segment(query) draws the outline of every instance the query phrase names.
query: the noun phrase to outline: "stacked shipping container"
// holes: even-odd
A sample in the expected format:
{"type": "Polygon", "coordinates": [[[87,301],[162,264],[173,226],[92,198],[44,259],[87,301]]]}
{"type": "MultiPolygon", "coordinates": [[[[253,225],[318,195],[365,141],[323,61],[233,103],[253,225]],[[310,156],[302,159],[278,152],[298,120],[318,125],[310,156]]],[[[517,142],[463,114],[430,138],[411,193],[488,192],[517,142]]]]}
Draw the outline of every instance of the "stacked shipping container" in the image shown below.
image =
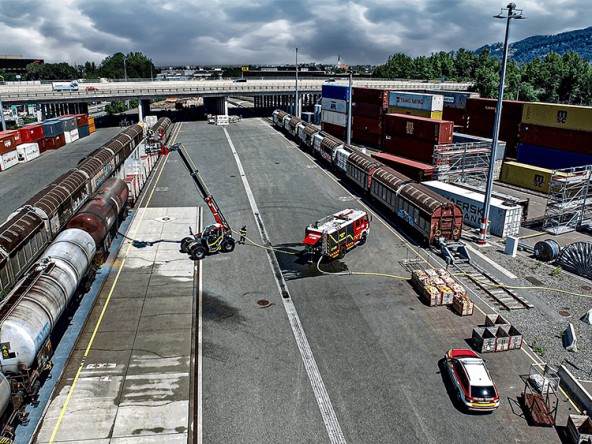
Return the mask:
{"type": "Polygon", "coordinates": [[[347,125],[349,94],[349,87],[342,85],[323,85],[322,92],[321,130],[326,132],[342,140],[347,140],[347,125]]]}
{"type": "Polygon", "coordinates": [[[382,147],[384,151],[429,164],[433,164],[433,160],[434,146],[438,144],[448,144],[452,142],[454,123],[450,121],[445,121],[401,114],[386,114],[384,118],[384,125],[383,142],[382,147]]]}
{"type": "MultiPolygon", "coordinates": [[[[492,138],[495,119],[495,114],[497,103],[497,99],[480,98],[467,98],[466,105],[466,120],[465,133],[488,138],[492,138]]],[[[517,101],[503,100],[499,134],[499,139],[506,142],[506,156],[515,157],[519,134],[520,125],[525,102],[517,101]]]]}
{"type": "Polygon", "coordinates": [[[358,88],[353,88],[352,95],[352,141],[356,143],[373,147],[380,148],[382,144],[383,119],[388,107],[389,90],[356,87],[358,88]]]}
{"type": "Polygon", "coordinates": [[[0,131],[0,171],[10,168],[18,163],[18,157],[16,149],[17,145],[20,144],[20,133],[17,131],[0,131]]]}
{"type": "Polygon", "coordinates": [[[394,113],[411,115],[441,120],[444,100],[443,96],[439,95],[411,93],[391,91],[389,95],[388,109],[388,113],[394,113]]]}
{"type": "Polygon", "coordinates": [[[592,164],[592,108],[588,107],[541,103],[528,103],[524,106],[520,131],[520,143],[518,147],[518,161],[545,168],[558,169],[592,164]]]}

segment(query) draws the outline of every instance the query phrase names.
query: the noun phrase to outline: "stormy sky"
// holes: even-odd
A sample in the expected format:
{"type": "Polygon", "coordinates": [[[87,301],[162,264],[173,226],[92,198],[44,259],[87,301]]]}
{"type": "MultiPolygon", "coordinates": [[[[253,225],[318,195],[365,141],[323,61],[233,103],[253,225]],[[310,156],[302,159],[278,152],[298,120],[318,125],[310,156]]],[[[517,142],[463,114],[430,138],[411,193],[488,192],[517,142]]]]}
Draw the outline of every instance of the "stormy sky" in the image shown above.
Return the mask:
{"type": "MultiPolygon", "coordinates": [[[[152,59],[156,66],[186,65],[216,65],[279,64],[293,63],[297,46],[299,62],[336,63],[339,54],[344,64],[383,64],[393,53],[402,52],[414,57],[440,51],[450,51],[462,48],[473,50],[483,45],[503,41],[505,21],[493,18],[509,1],[478,0],[158,0],[0,0],[0,54],[19,54],[27,58],[42,58],[47,63],[67,62],[73,65],[91,61],[98,63],[117,52],[140,52],[152,59]]],[[[514,3],[523,10],[527,20],[512,21],[510,43],[534,35],[559,33],[591,26],[592,4],[590,0],[521,0],[514,3]]]]}

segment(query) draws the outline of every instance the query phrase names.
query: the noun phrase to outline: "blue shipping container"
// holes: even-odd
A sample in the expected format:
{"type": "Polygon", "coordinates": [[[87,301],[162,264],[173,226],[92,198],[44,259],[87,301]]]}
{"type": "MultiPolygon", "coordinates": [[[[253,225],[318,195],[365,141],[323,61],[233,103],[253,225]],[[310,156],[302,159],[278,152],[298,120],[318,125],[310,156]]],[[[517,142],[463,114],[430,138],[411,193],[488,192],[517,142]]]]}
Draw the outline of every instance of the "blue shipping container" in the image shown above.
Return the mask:
{"type": "Polygon", "coordinates": [[[61,120],[63,125],[64,129],[65,132],[75,130],[77,127],[77,122],[75,117],[60,117],[59,120],[61,120]]]}
{"type": "Polygon", "coordinates": [[[82,126],[78,127],[79,138],[81,138],[86,137],[90,135],[89,126],[87,125],[82,126]]]}
{"type": "Polygon", "coordinates": [[[588,155],[558,150],[538,146],[523,144],[518,144],[518,153],[517,158],[518,162],[545,168],[554,169],[552,170],[567,168],[585,165],[592,165],[592,155],[588,155]]]}
{"type": "Polygon", "coordinates": [[[42,122],[44,135],[45,138],[50,138],[64,133],[64,129],[62,121],[58,119],[45,120],[47,121],[42,122]]]}
{"type": "Polygon", "coordinates": [[[342,100],[349,101],[349,86],[343,85],[322,85],[322,96],[331,99],[342,100]]]}

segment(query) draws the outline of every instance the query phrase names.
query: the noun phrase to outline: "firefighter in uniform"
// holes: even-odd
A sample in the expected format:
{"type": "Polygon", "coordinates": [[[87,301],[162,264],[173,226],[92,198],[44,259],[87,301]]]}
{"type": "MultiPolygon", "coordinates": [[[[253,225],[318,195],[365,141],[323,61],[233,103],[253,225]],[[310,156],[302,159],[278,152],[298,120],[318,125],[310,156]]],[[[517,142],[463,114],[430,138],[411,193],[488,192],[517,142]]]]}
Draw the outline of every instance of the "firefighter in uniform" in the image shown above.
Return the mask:
{"type": "Polygon", "coordinates": [[[239,232],[240,238],[238,242],[240,244],[245,244],[247,229],[246,230],[246,225],[243,225],[239,232]]]}

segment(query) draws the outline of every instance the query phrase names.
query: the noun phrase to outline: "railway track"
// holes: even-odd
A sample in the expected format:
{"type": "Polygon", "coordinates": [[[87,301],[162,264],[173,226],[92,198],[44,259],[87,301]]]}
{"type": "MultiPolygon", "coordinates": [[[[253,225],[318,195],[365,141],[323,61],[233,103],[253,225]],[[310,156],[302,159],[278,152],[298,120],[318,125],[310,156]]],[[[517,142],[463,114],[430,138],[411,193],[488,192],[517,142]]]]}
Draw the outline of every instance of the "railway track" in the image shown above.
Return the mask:
{"type": "Polygon", "coordinates": [[[457,273],[454,274],[460,274],[463,279],[463,283],[477,294],[501,309],[506,310],[529,309],[535,306],[511,289],[503,287],[501,282],[493,276],[473,262],[464,260],[466,261],[454,261],[452,266],[457,273]]]}

